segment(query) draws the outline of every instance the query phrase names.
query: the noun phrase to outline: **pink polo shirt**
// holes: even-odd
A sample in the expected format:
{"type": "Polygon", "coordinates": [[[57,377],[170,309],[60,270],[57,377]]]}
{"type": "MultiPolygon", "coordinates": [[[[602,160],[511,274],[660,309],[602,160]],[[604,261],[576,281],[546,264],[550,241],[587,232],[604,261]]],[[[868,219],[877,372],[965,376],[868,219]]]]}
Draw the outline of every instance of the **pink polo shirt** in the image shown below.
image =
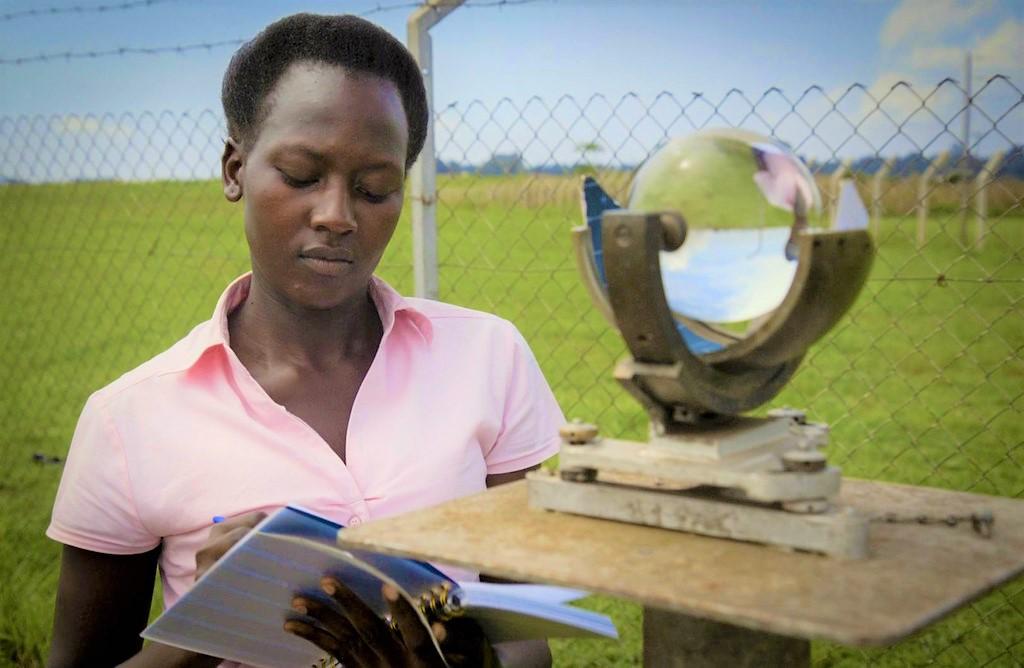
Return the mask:
{"type": "Polygon", "coordinates": [[[237,279],[221,296],[212,319],[199,325],[174,346],[92,395],[83,409],[72,442],[47,535],[58,542],[110,555],[142,553],[163,543],[160,561],[166,607],[178,599],[194,580],[195,553],[207,538],[213,515],[229,516],[297,503],[350,526],[484,490],[486,475],[516,471],[540,463],[557,451],[563,417],[528,346],[512,324],[496,316],[428,300],[404,298],[376,277],[370,288],[383,325],[383,340],[355,399],[347,434],[346,461],[342,461],[312,428],[270,398],[228,346],[227,314],[247,297],[250,276],[237,279]]]}

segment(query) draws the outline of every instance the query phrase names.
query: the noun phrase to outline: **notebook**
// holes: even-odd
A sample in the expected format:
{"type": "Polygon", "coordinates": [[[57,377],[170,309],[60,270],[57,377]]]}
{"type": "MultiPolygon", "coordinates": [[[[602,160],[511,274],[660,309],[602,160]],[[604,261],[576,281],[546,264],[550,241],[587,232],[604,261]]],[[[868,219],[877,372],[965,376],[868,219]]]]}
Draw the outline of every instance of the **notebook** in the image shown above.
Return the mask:
{"type": "Polygon", "coordinates": [[[341,525],[298,506],[287,506],[270,515],[243,539],[233,546],[185,595],[141,633],[146,639],[250,665],[273,667],[324,665],[326,658],[318,647],[283,630],[282,625],[291,611],[290,603],[296,593],[322,597],[318,582],[325,573],[334,575],[383,618],[388,609],[380,590],[384,583],[391,583],[416,608],[423,623],[464,614],[476,621],[491,642],[557,637],[617,637],[616,629],[608,617],[567,604],[587,594],[577,590],[536,585],[456,582],[426,562],[358,550],[344,550],[335,544],[341,525]]]}

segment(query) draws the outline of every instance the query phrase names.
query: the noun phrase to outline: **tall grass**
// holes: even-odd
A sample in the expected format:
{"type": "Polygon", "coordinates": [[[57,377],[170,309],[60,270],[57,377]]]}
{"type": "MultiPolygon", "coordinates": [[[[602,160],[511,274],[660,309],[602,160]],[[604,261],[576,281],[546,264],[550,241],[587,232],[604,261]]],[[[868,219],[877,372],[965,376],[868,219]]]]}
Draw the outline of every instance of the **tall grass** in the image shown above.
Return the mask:
{"type": "MultiPolygon", "coordinates": [[[[466,173],[441,176],[444,205],[455,207],[465,205],[500,204],[528,209],[546,208],[552,205],[570,207],[579,205],[579,174],[556,175],[527,173],[496,177],[466,173]]],[[[918,206],[920,176],[884,178],[880,185],[880,211],[883,216],[893,218],[914,215],[918,206]]],[[[978,187],[973,181],[963,182],[936,180],[927,187],[930,211],[936,214],[959,213],[964,190],[969,194],[969,216],[975,216],[974,208],[978,187]]],[[[995,218],[1011,215],[1023,215],[1024,180],[1006,177],[989,182],[986,186],[988,199],[988,216],[995,218]]],[[[628,201],[632,172],[619,170],[599,170],[591,173],[613,197],[625,205],[628,201]]],[[[817,175],[816,181],[825,205],[838,196],[831,175],[817,175]]],[[[852,174],[864,203],[872,204],[872,175],[852,174]]]]}

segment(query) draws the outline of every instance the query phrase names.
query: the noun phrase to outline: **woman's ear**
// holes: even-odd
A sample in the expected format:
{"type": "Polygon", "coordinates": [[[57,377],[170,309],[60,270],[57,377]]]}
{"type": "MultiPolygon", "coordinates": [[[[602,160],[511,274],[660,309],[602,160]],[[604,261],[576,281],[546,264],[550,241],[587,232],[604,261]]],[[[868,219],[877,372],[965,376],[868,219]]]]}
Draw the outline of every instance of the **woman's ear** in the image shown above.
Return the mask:
{"type": "Polygon", "coordinates": [[[225,141],[224,151],[221,159],[223,192],[228,201],[237,202],[242,198],[243,192],[242,179],[244,168],[244,155],[239,142],[229,136],[225,141]]]}

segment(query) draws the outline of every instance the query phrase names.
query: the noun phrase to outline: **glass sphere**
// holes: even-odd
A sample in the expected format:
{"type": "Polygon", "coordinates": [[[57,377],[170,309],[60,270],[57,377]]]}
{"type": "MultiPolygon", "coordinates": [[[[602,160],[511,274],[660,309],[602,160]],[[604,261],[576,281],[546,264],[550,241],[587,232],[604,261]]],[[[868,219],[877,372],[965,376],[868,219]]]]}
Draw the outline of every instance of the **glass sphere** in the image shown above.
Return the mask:
{"type": "Polygon", "coordinates": [[[673,210],[682,214],[690,228],[726,229],[792,226],[794,205],[798,193],[802,196],[810,225],[815,227],[821,216],[821,197],[812,175],[800,159],[777,140],[741,129],[711,129],[672,139],[651,156],[635,174],[629,200],[629,209],[641,211],[673,210]]]}
{"type": "Polygon", "coordinates": [[[725,324],[733,334],[746,334],[783,302],[796,273],[798,233],[809,227],[821,227],[821,197],[810,171],[787,147],[768,137],[737,129],[713,129],[670,140],[641,166],[634,177],[628,208],[638,212],[677,211],[687,223],[687,238],[679,249],[661,253],[661,273],[669,305],[679,321],[725,324]]]}

